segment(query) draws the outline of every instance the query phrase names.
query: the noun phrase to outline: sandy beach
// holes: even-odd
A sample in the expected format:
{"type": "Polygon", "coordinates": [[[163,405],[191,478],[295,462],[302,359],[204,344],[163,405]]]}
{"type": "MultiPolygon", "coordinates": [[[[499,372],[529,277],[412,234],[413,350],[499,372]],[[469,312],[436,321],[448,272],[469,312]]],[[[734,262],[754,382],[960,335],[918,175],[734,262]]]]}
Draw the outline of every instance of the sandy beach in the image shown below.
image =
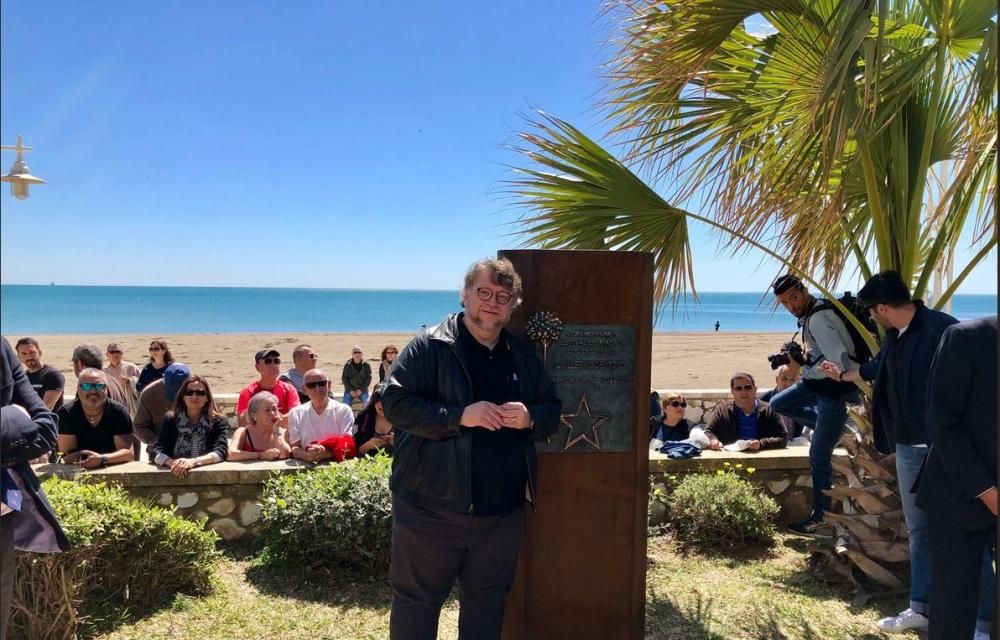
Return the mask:
{"type": "MultiPolygon", "coordinates": [[[[235,393],[256,377],[252,354],[265,347],[275,347],[283,356],[283,368],[291,367],[291,352],[296,344],[307,343],[318,353],[320,367],[326,367],[331,378],[339,382],[342,366],[349,359],[352,345],[361,346],[377,377],[378,358],[384,346],[390,343],[402,348],[414,334],[390,333],[288,333],[284,334],[183,334],[159,336],[67,335],[35,335],[42,348],[44,362],[58,368],[66,376],[67,396],[75,395],[75,382],[71,362],[72,349],[77,345],[88,342],[98,345],[104,353],[108,342],[119,342],[125,350],[125,358],[142,366],[146,362],[149,339],[162,336],[168,343],[176,361],[184,363],[207,378],[217,393],[235,393]]],[[[740,370],[752,373],[762,388],[772,385],[773,377],[765,356],[775,352],[788,335],[773,333],[690,333],[654,333],[652,352],[652,387],[657,388],[726,388],[731,373],[740,370]]],[[[12,345],[22,336],[6,336],[12,345]]]]}

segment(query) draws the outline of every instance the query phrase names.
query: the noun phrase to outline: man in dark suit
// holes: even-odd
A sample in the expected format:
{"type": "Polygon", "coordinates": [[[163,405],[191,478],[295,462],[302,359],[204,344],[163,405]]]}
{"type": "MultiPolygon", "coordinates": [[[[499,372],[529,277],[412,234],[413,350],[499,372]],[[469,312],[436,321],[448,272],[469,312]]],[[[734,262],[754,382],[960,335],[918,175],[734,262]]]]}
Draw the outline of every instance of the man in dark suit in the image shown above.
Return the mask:
{"type": "Polygon", "coordinates": [[[0,640],[5,639],[11,608],[15,565],[14,549],[45,553],[65,550],[69,544],[28,462],[55,449],[57,438],[57,419],[34,391],[12,347],[5,338],[0,340],[0,445],[0,640]]]}
{"type": "Polygon", "coordinates": [[[994,618],[995,578],[986,552],[995,555],[998,504],[997,481],[997,441],[998,423],[997,400],[997,317],[993,316],[951,326],[943,334],[931,368],[927,417],[932,446],[919,481],[917,503],[928,513],[932,582],[929,640],[960,638],[984,638],[991,625],[993,640],[997,638],[994,618]],[[982,575],[983,565],[989,565],[989,575],[982,575]]]}

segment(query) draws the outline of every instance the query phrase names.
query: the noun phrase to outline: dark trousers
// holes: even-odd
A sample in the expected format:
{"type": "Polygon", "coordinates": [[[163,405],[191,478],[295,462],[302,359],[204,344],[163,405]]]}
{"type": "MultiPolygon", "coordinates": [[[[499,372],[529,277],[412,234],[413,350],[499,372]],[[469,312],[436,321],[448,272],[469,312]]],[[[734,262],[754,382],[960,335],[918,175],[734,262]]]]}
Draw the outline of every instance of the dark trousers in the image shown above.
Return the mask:
{"type": "MultiPolygon", "coordinates": [[[[996,526],[980,530],[964,530],[952,519],[935,516],[933,512],[928,512],[928,526],[932,584],[931,591],[928,640],[946,640],[972,638],[977,622],[977,610],[984,595],[992,600],[992,594],[982,594],[983,556],[988,550],[995,558],[996,526]]],[[[992,640],[997,640],[997,626],[994,613],[991,635],[992,640]]]]}
{"type": "Polygon", "coordinates": [[[390,620],[390,639],[395,640],[436,640],[440,610],[457,578],[459,586],[459,640],[500,639],[506,598],[513,580],[520,543],[523,534],[524,506],[507,515],[487,517],[427,510],[403,501],[393,496],[393,524],[390,581],[394,592],[390,620]]]}
{"type": "Polygon", "coordinates": [[[17,515],[13,513],[0,517],[0,640],[5,640],[12,607],[15,566],[14,539],[14,519],[17,515]]]}

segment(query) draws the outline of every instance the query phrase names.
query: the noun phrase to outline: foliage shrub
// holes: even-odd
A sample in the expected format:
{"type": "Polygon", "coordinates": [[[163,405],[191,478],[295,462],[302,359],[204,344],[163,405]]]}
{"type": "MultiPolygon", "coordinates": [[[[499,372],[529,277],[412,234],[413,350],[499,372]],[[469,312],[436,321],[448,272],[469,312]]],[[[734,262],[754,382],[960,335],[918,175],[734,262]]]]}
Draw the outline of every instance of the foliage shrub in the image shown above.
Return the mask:
{"type": "Polygon", "coordinates": [[[50,478],[43,482],[43,487],[72,546],[68,552],[53,554],[18,553],[13,612],[10,633],[12,638],[57,639],[91,635],[111,625],[126,621],[135,613],[167,604],[178,594],[203,595],[211,591],[215,567],[219,557],[215,547],[218,535],[165,509],[132,498],[121,487],[83,480],[72,481],[50,478]]]}
{"type": "Polygon", "coordinates": [[[325,569],[335,573],[346,571],[365,576],[384,574],[388,570],[391,535],[391,497],[389,486],[391,459],[385,454],[317,468],[305,473],[274,476],[265,483],[259,533],[265,545],[263,561],[267,563],[281,561],[312,569],[325,569]]]}
{"type": "Polygon", "coordinates": [[[701,547],[741,548],[752,544],[771,546],[776,536],[774,520],[779,511],[778,503],[738,475],[738,470],[730,468],[711,474],[701,473],[684,476],[666,496],[668,523],[682,544],[701,547]]]}

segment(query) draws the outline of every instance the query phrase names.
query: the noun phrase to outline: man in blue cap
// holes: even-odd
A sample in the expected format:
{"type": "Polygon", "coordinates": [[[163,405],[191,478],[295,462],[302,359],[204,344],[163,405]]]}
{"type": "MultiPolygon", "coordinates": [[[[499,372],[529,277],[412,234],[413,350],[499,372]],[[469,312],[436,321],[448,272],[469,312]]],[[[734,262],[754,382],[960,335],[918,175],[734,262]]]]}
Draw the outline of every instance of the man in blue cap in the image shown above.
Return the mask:
{"type": "Polygon", "coordinates": [[[165,415],[172,407],[181,384],[190,376],[190,369],[182,363],[174,363],[166,367],[162,380],[155,381],[144,388],[140,395],[135,417],[133,421],[135,433],[139,440],[147,445],[147,455],[156,441],[165,415]]]}

